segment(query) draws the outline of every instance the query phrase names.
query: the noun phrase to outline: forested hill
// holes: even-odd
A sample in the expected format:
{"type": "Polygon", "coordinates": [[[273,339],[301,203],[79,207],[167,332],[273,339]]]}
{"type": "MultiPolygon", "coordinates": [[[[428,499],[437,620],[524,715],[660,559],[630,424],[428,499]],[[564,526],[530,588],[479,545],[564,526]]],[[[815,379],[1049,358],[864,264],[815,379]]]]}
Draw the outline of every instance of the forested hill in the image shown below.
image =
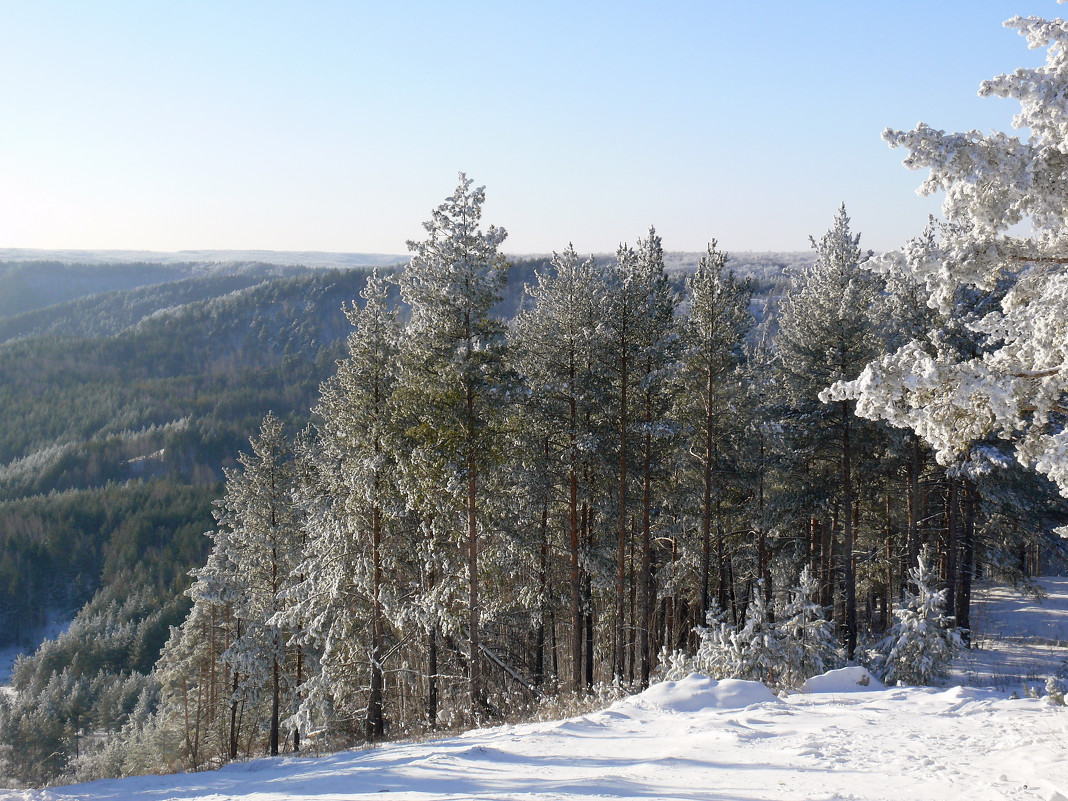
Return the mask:
{"type": "Polygon", "coordinates": [[[203,557],[212,500],[218,496],[223,467],[231,464],[267,411],[273,409],[296,429],[306,422],[320,382],[332,372],[349,327],[341,306],[359,296],[368,271],[298,271],[297,275],[270,278],[272,267],[182,280],[77,299],[41,311],[0,319],[0,331],[9,332],[17,325],[50,333],[5,342],[0,352],[0,641],[23,634],[51,610],[74,611],[98,589],[139,564],[139,581],[152,583],[165,597],[186,584],[186,572],[203,557]]]}
{"type": "MultiPolygon", "coordinates": [[[[131,289],[116,289],[0,317],[0,343],[13,339],[47,335],[66,337],[91,338],[115,336],[155,312],[211,299],[279,277],[265,265],[258,269],[250,269],[238,273],[185,278],[131,289]]],[[[293,267],[291,275],[300,275],[306,272],[293,267]]]]}

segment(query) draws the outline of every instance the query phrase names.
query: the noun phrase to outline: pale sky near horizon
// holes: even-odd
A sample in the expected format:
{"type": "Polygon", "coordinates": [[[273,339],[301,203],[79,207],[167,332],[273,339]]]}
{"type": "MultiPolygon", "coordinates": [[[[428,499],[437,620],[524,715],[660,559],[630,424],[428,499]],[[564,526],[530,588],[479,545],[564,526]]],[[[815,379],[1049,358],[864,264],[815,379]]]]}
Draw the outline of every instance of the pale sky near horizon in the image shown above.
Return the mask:
{"type": "Polygon", "coordinates": [[[573,242],[579,252],[609,252],[655,225],[668,250],[701,251],[711,237],[727,250],[806,250],[844,201],[865,248],[892,249],[919,232],[939,201],[914,195],[925,174],[907,171],[879,136],[885,127],[911,128],[920,120],[945,130],[1009,130],[1016,103],[976,97],[981,80],[1044,60],[1001,22],[1016,14],[1055,17],[1063,10],[1054,0],[904,0],[897,2],[626,2],[182,2],[0,2],[0,247],[114,249],[252,249],[406,253],[405,240],[421,238],[430,211],[453,190],[460,170],[488,188],[483,220],[508,229],[505,252],[550,252],[573,242]]]}

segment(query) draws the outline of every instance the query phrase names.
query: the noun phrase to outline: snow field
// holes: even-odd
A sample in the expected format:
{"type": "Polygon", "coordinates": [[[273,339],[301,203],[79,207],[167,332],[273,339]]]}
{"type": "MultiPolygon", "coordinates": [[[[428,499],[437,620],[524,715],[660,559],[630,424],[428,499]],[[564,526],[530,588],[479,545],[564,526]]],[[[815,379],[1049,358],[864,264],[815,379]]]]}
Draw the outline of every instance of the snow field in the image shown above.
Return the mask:
{"type": "Polygon", "coordinates": [[[975,588],[972,607],[973,647],[955,659],[951,675],[954,682],[968,685],[993,687],[1008,693],[1024,694],[1027,688],[1041,688],[1049,675],[1068,673],[1068,577],[1046,577],[1034,580],[1046,597],[1040,599],[1024,595],[1012,587],[981,584],[975,588]]]}
{"type": "Polygon", "coordinates": [[[922,801],[1029,799],[1068,801],[1068,708],[1024,696],[1023,685],[1040,686],[1046,676],[1064,670],[1068,635],[1068,578],[1039,579],[1047,598],[1039,602],[1007,587],[977,587],[973,615],[976,647],[955,660],[954,680],[981,686],[941,688],[884,688],[861,667],[842,668],[809,680],[805,693],[778,698],[760,683],[692,675],[680,681],[661,683],[596,713],[566,720],[483,729],[436,741],[391,744],[319,758],[260,759],[211,772],[103,781],[39,791],[0,790],[0,799],[19,801],[191,801],[311,799],[327,801],[389,797],[414,801],[466,799],[542,801],[602,798],[731,801],[828,801],[832,799],[922,801]]]}
{"type": "MultiPolygon", "coordinates": [[[[30,801],[93,799],[104,801],[161,801],[172,799],[272,801],[300,798],[334,801],[387,796],[408,801],[435,799],[491,799],[502,801],[603,798],[732,801],[767,800],[891,799],[898,801],[1029,799],[1068,801],[1068,709],[1030,698],[1011,700],[995,690],[983,688],[895,688],[879,691],[796,694],[780,700],[758,682],[714,680],[695,674],[680,681],[656,685],[605,710],[568,720],[482,729],[438,741],[393,744],[316,759],[277,758],[232,765],[215,772],[97,782],[42,791],[14,791],[0,797],[30,801]]],[[[852,675],[826,682],[833,689],[846,687],[852,675]]]]}

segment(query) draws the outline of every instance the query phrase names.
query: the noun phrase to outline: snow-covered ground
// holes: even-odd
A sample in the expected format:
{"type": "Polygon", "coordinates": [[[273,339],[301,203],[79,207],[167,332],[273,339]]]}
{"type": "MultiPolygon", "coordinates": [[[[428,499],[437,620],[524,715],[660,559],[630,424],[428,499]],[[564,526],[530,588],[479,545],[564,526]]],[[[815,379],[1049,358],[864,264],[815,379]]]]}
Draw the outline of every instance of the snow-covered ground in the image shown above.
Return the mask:
{"type": "MultiPolygon", "coordinates": [[[[67,799],[138,801],[239,799],[261,801],[302,798],[330,801],[388,796],[409,801],[433,799],[535,800],[612,798],[746,801],[753,800],[892,799],[896,801],[1027,799],[1068,801],[1068,708],[1040,699],[1011,697],[1004,687],[882,688],[860,668],[846,668],[809,683],[810,692],[777,698],[761,684],[693,676],[678,682],[660,684],[601,711],[568,720],[497,727],[421,743],[399,743],[320,758],[261,759],[211,772],[97,782],[39,791],[0,791],[0,798],[39,801],[67,799]]],[[[983,680],[977,664],[1005,677],[1017,652],[1041,646],[1044,657],[1022,664],[1041,678],[1063,664],[1065,649],[1047,643],[1064,640],[1061,627],[1068,625],[1068,579],[1044,581],[1049,598],[1036,608],[1013,592],[985,588],[977,600],[976,635],[983,648],[960,663],[959,671],[983,680]],[[1008,651],[994,640],[999,633],[1015,644],[1008,651]]]]}
{"type": "Polygon", "coordinates": [[[9,794],[14,799],[96,799],[100,801],[161,801],[165,799],[246,799],[252,801],[311,798],[321,801],[387,797],[406,800],[459,799],[695,799],[872,799],[917,800],[1068,799],[1068,710],[1037,699],[1010,700],[994,689],[952,687],[948,689],[895,688],[871,692],[844,692],[855,687],[848,677],[830,692],[776,698],[760,684],[693,676],[679,682],[660,684],[603,711],[564,721],[499,727],[419,744],[389,744],[373,750],[347,752],[320,759],[262,759],[206,773],[97,782],[45,791],[9,794]]]}
{"type": "Polygon", "coordinates": [[[973,686],[989,686],[1008,692],[1023,693],[1025,687],[1043,686],[1046,678],[1054,674],[1065,675],[1068,666],[1068,577],[1038,578],[1036,583],[1046,597],[1039,599],[1023,594],[1011,587],[982,585],[975,590],[972,607],[973,647],[956,660],[953,673],[955,681],[973,686]]]}

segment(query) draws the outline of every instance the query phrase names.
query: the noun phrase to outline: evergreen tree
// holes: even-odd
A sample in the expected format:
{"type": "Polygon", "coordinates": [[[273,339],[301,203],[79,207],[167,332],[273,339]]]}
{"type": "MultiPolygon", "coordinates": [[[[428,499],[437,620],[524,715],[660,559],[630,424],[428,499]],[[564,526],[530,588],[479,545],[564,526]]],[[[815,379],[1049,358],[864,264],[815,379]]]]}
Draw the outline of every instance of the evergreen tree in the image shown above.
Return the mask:
{"type": "MultiPolygon", "coordinates": [[[[731,449],[727,440],[731,430],[739,426],[737,403],[741,389],[736,373],[744,358],[745,338],[754,321],[748,308],[751,292],[747,282],[738,281],[733,274],[725,272],[726,254],[716,250],[714,240],[702,256],[695,274],[687,280],[688,312],[681,329],[681,360],[674,384],[674,416],[681,426],[683,439],[680,444],[698,467],[696,485],[688,489],[700,495],[699,521],[701,530],[698,607],[702,617],[709,608],[713,520],[725,493],[724,478],[731,449]]],[[[720,606],[727,602],[720,597],[720,606]]]]}
{"type": "Polygon", "coordinates": [[[820,393],[835,381],[854,378],[879,350],[878,330],[873,312],[879,305],[880,287],[874,275],[860,266],[863,256],[859,246],[859,235],[851,232],[844,204],[840,209],[830,230],[818,241],[812,240],[817,259],[812,269],[795,276],[791,291],[783,301],[777,340],[781,369],[788,396],[795,451],[800,459],[793,470],[800,475],[822,465],[825,503],[833,503],[842,537],[841,569],[844,579],[844,617],[847,653],[851,659],[857,642],[856,579],[854,572],[855,476],[858,430],[851,404],[845,399],[829,405],[820,400],[820,393]]]}
{"type": "Polygon", "coordinates": [[[470,710],[476,714],[486,706],[481,667],[479,569],[480,537],[492,532],[486,501],[493,477],[492,468],[500,462],[502,412],[509,400],[510,381],[505,362],[505,324],[490,313],[506,278],[506,265],[498,249],[507,232],[491,225],[485,232],[479,228],[485,188],[472,188],[472,181],[462,174],[457,189],[424,224],[428,237],[408,244],[413,256],[401,282],[401,298],[411,306],[411,319],[405,331],[400,358],[402,369],[396,398],[407,426],[405,447],[410,448],[407,491],[424,524],[440,535],[462,543],[466,568],[466,621],[468,688],[470,710]]]}
{"type": "Polygon", "coordinates": [[[876,646],[881,676],[885,682],[921,685],[928,685],[947,676],[949,664],[955,654],[963,645],[959,632],[944,613],[945,590],[936,590],[938,578],[928,560],[928,555],[925,549],[909,573],[911,587],[906,594],[907,604],[896,613],[897,621],[888,634],[876,646]]]}
{"type": "Polygon", "coordinates": [[[676,363],[678,340],[674,319],[678,298],[671,286],[665,271],[664,256],[661,239],[651,226],[647,239],[638,241],[636,267],[640,296],[637,336],[638,343],[635,378],[640,411],[639,442],[642,486],[641,503],[641,568],[639,576],[640,615],[639,628],[639,677],[642,688],[648,686],[655,649],[653,612],[656,599],[652,544],[652,533],[654,510],[653,481],[663,476],[668,459],[668,446],[673,433],[668,411],[670,407],[669,382],[676,363]]]}
{"type": "Polygon", "coordinates": [[[819,583],[805,564],[796,587],[791,591],[789,600],[783,610],[781,627],[784,641],[783,662],[780,672],[782,684],[791,687],[799,687],[809,678],[833,668],[839,659],[838,649],[830,625],[824,617],[822,606],[818,603],[819,583]]]}
{"type": "Polygon", "coordinates": [[[517,316],[514,339],[515,360],[528,388],[533,427],[543,436],[549,480],[565,497],[571,632],[571,685],[577,691],[582,685],[584,624],[583,613],[583,574],[581,559],[590,508],[589,478],[594,468],[595,452],[600,443],[597,419],[605,394],[604,377],[597,371],[594,357],[599,344],[598,298],[602,284],[592,259],[581,262],[571,245],[562,254],[554,254],[551,265],[556,272],[538,271],[538,284],[526,288],[535,305],[517,316]]]}
{"type": "Polygon", "coordinates": [[[396,375],[399,331],[395,311],[388,302],[388,283],[374,272],[361,293],[363,307],[352,305],[344,310],[355,330],[348,336],[348,356],[338,364],[338,372],[322,386],[317,412],[321,419],[316,442],[302,461],[306,469],[301,495],[309,510],[307,556],[299,571],[303,579],[296,592],[296,610],[308,620],[308,643],[317,643],[321,654],[311,707],[327,703],[337,718],[348,719],[365,708],[364,736],[373,741],[384,735],[384,645],[391,616],[395,622],[402,614],[393,601],[395,582],[388,581],[387,569],[400,563],[404,551],[389,534],[399,523],[393,424],[390,405],[396,375]]]}
{"type": "Polygon", "coordinates": [[[979,94],[1016,99],[1022,106],[1012,125],[1030,132],[1026,140],[999,132],[946,133],[922,122],[911,132],[886,130],[883,137],[893,146],[907,148],[906,166],[931,170],[921,189],[925,193],[946,192],[942,210],[946,222],[934,234],[918,238],[899,251],[884,253],[873,266],[885,272],[904,274],[925,285],[934,304],[945,314],[951,313],[961,288],[1002,295],[997,307],[973,324],[973,333],[990,347],[977,355],[939,352],[918,338],[875,361],[857,378],[835,388],[834,397],[858,399],[858,414],[910,428],[930,444],[941,464],[949,464],[988,434],[1015,440],[1018,461],[1047,475],[1068,497],[1068,373],[1065,369],[1067,336],[1064,309],[1068,303],[1068,227],[1068,196],[1061,178],[1068,119],[1062,99],[1068,89],[1068,34],[1063,21],[1016,17],[1006,24],[1018,30],[1032,48],[1048,47],[1047,64],[1034,69],[1021,69],[982,83],[979,94]]]}
{"type": "Polygon", "coordinates": [[[226,494],[217,504],[213,549],[219,556],[208,564],[224,572],[220,575],[202,577],[210,584],[225,586],[232,594],[231,607],[236,623],[235,636],[222,658],[241,678],[237,691],[254,701],[262,692],[269,692],[269,754],[278,755],[281,693],[295,689],[295,679],[288,671],[288,632],[279,627],[277,616],[283,611],[283,594],[289,589],[300,558],[301,527],[292,498],[291,448],[283,434],[281,420],[268,413],[257,436],[251,440],[252,452],[238,456],[242,471],[228,470],[226,494]]]}

